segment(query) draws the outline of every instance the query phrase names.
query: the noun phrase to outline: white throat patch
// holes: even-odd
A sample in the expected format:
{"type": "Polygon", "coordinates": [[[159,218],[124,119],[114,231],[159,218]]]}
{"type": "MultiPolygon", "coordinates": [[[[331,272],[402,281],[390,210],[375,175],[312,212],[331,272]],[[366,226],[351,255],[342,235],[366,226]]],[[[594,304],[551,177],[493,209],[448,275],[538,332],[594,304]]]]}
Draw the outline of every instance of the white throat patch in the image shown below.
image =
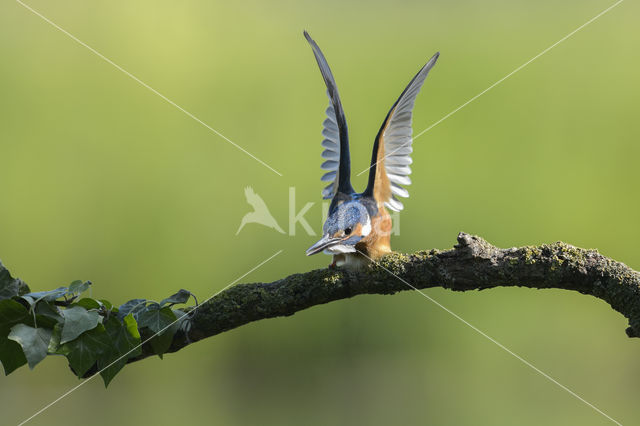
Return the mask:
{"type": "Polygon", "coordinates": [[[371,221],[369,216],[367,213],[367,220],[365,224],[363,225],[362,230],[362,236],[365,237],[369,235],[372,229],[371,221]]]}

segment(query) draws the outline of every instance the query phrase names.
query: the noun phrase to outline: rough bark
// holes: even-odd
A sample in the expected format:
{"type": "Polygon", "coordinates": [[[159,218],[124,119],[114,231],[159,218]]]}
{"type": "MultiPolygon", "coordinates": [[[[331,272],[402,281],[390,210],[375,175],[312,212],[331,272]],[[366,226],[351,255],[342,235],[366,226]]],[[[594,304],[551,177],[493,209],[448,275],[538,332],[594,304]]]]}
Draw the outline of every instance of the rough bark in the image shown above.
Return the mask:
{"type": "MultiPolygon", "coordinates": [[[[176,334],[169,352],[175,352],[192,343],[258,320],[289,315],[310,307],[363,294],[389,294],[412,289],[402,279],[418,289],[442,287],[456,291],[480,290],[497,287],[516,286],[540,289],[549,288],[571,290],[601,298],[630,321],[626,332],[629,337],[640,337],[640,274],[623,264],[599,254],[596,250],[581,249],[561,242],[547,245],[502,249],[496,247],[479,237],[461,233],[457,237],[458,243],[453,249],[444,251],[434,250],[417,252],[413,254],[392,253],[367,269],[359,272],[324,269],[297,274],[269,283],[238,284],[191,310],[192,324],[188,336],[182,332],[176,334]]],[[[153,354],[151,348],[144,348],[143,354],[129,362],[137,361],[153,354]]]]}

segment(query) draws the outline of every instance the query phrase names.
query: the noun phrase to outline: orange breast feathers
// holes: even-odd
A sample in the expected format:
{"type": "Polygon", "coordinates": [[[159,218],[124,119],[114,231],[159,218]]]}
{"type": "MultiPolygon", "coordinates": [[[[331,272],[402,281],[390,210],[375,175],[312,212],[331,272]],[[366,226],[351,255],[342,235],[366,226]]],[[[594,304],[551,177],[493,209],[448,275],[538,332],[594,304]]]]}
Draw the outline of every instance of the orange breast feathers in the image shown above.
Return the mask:
{"type": "Polygon", "coordinates": [[[371,232],[356,245],[356,249],[361,251],[374,260],[386,254],[391,252],[390,241],[390,237],[392,226],[391,218],[383,203],[378,202],[378,214],[371,218],[371,232]]]}

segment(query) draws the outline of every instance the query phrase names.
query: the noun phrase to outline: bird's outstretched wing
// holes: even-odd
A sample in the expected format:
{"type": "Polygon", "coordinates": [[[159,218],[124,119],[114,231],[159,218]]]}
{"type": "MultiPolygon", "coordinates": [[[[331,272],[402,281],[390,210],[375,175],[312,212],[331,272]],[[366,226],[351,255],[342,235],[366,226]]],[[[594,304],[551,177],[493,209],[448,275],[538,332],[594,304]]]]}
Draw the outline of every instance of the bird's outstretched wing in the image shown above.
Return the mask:
{"type": "Polygon", "coordinates": [[[322,142],[324,149],[322,153],[323,162],[321,168],[327,171],[322,177],[322,181],[330,183],[322,190],[323,199],[332,199],[338,192],[349,194],[354,192],[350,182],[350,159],[347,124],[334,78],[327,62],[321,50],[305,30],[304,35],[311,46],[327,88],[327,93],[330,102],[326,110],[327,118],[324,120],[322,134],[324,138],[322,142]]]}
{"type": "Polygon", "coordinates": [[[411,183],[409,176],[411,170],[409,166],[412,162],[410,155],[412,151],[412,113],[416,98],[430,70],[435,64],[440,53],[436,53],[422,68],[411,81],[402,93],[387,115],[379,131],[374,144],[367,188],[363,194],[372,196],[379,202],[383,202],[389,208],[395,211],[403,210],[403,205],[395,196],[408,197],[408,191],[400,185],[407,185],[411,183]]]}

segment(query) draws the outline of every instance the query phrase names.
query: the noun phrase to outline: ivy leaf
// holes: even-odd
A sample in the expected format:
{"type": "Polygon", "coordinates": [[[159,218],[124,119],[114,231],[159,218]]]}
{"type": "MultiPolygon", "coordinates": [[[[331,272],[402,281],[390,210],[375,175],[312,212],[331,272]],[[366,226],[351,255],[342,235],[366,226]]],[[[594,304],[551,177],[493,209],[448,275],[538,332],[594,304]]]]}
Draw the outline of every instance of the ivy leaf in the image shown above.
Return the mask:
{"type": "Polygon", "coordinates": [[[11,277],[8,271],[0,264],[0,299],[9,299],[13,297],[18,295],[19,289],[19,283],[11,277]]]}
{"type": "Polygon", "coordinates": [[[96,327],[99,319],[99,313],[94,311],[88,311],[84,308],[80,306],[73,306],[63,311],[64,320],[65,319],[62,331],[60,344],[64,344],[75,339],[83,333],[96,327]]]}
{"type": "Polygon", "coordinates": [[[62,355],[63,353],[60,352],[60,343],[63,325],[63,323],[58,323],[53,327],[51,339],[48,346],[48,354],[58,354],[62,355]]]}
{"type": "MultiPolygon", "coordinates": [[[[119,354],[121,356],[140,344],[141,339],[136,322],[132,314],[130,314],[125,317],[123,322],[121,322],[115,317],[110,317],[105,323],[105,328],[112,342],[112,346],[119,354]]],[[[140,355],[142,351],[141,346],[126,356],[128,357],[132,357],[140,355]]]]}
{"type": "Polygon", "coordinates": [[[64,344],[58,351],[66,356],[73,371],[80,378],[95,364],[99,357],[110,349],[110,340],[102,324],[98,324],[97,327],[82,334],[77,338],[64,344]]]}
{"type": "Polygon", "coordinates": [[[162,359],[164,353],[168,350],[171,345],[175,331],[173,326],[161,333],[151,338],[150,342],[149,342],[153,349],[155,354],[156,354],[162,359]]]}
{"type": "Polygon", "coordinates": [[[10,329],[13,325],[24,322],[32,323],[32,317],[24,306],[20,303],[11,299],[6,299],[4,300],[0,300],[0,328],[10,329]]]}
{"type": "Polygon", "coordinates": [[[29,366],[31,370],[41,361],[46,357],[50,339],[52,334],[52,330],[43,328],[35,328],[22,324],[16,324],[11,329],[8,338],[16,342],[21,346],[29,366]]]}
{"type": "Polygon", "coordinates": [[[36,312],[36,324],[34,324],[34,317],[23,305],[15,300],[9,299],[0,301],[0,330],[5,330],[7,334],[9,329],[15,324],[22,323],[31,326],[43,326],[46,328],[52,328],[58,322],[53,318],[36,312]]]}
{"type": "Polygon", "coordinates": [[[21,297],[31,305],[41,300],[48,302],[52,302],[62,297],[68,293],[68,289],[65,287],[60,287],[54,290],[38,292],[34,292],[28,293],[21,297]]]}
{"type": "Polygon", "coordinates": [[[133,314],[130,314],[125,317],[123,322],[112,316],[105,323],[105,328],[111,340],[110,350],[105,353],[98,360],[98,366],[106,388],[117,373],[126,365],[127,359],[140,355],[143,352],[140,346],[141,338],[133,314]]]}
{"type": "MultiPolygon", "coordinates": [[[[56,306],[46,302],[42,301],[37,303],[35,307],[35,312],[38,318],[42,317],[46,317],[54,320],[57,322],[63,322],[64,320],[61,313],[60,309],[56,306]]],[[[39,322],[38,321],[38,325],[44,325],[39,322]]]]}
{"type": "Polygon", "coordinates": [[[6,335],[3,335],[0,339],[0,361],[1,361],[6,375],[7,375],[28,362],[21,347],[17,342],[8,339],[6,335]]]}
{"type": "MultiPolygon", "coordinates": [[[[141,338],[138,327],[137,323],[132,314],[128,314],[124,319],[124,324],[128,332],[133,338],[137,340],[137,344],[139,344],[141,338]]],[[[139,353],[131,353],[136,356],[141,353],[141,348],[139,353]]]]}
{"type": "Polygon", "coordinates": [[[157,304],[152,304],[144,311],[139,314],[138,321],[139,327],[145,327],[152,331],[156,335],[151,339],[150,343],[155,353],[161,356],[170,346],[174,335],[177,329],[175,326],[176,316],[169,306],[161,307],[157,304]]]}
{"type": "Polygon", "coordinates": [[[133,299],[119,306],[118,311],[118,316],[121,320],[130,313],[132,313],[137,320],[138,313],[142,311],[146,308],[146,304],[147,300],[145,299],[133,299]]]}
{"type": "Polygon", "coordinates": [[[103,306],[104,306],[107,311],[111,311],[113,308],[113,307],[112,303],[104,299],[101,299],[97,301],[103,306]]]}
{"type": "Polygon", "coordinates": [[[92,283],[90,281],[86,281],[84,282],[80,280],[75,280],[77,281],[74,281],[70,284],[68,289],[68,293],[77,294],[79,294],[85,291],[89,288],[92,283]]]}
{"type": "MultiPolygon", "coordinates": [[[[40,327],[52,329],[58,322],[56,319],[48,316],[42,315],[37,314],[36,317],[36,324],[35,322],[36,327],[40,327]]],[[[29,320],[28,324],[32,324],[34,322],[29,320]]]]}
{"type": "Polygon", "coordinates": [[[164,299],[160,302],[160,306],[165,306],[163,305],[169,304],[186,303],[190,297],[192,293],[187,290],[183,289],[181,289],[176,293],[169,297],[164,299]]]}
{"type": "Polygon", "coordinates": [[[11,299],[0,300],[0,357],[6,376],[21,366],[28,363],[21,347],[17,342],[8,339],[11,327],[17,324],[25,322],[32,324],[32,317],[24,306],[16,301],[11,299]]]}
{"type": "Polygon", "coordinates": [[[15,296],[19,295],[21,280],[16,278],[13,278],[8,270],[4,266],[0,260],[0,300],[9,299],[15,296]]]}
{"type": "Polygon", "coordinates": [[[176,317],[170,307],[161,307],[157,304],[153,304],[148,307],[138,315],[138,323],[139,327],[148,327],[152,332],[156,333],[161,331],[176,320],[176,317]]]}
{"type": "Polygon", "coordinates": [[[150,340],[150,343],[156,354],[162,358],[162,356],[170,347],[175,334],[185,322],[190,320],[184,311],[176,309],[171,309],[177,319],[168,329],[150,340]]]}
{"type": "MultiPolygon", "coordinates": [[[[18,282],[0,282],[0,300],[6,299],[10,299],[13,297],[18,295],[19,287],[18,282]]],[[[4,271],[0,271],[0,273],[2,272],[4,271]]]]}
{"type": "Polygon", "coordinates": [[[90,298],[82,298],[76,302],[71,305],[72,306],[80,306],[88,310],[93,309],[100,309],[101,305],[100,302],[94,299],[90,298]]]}

